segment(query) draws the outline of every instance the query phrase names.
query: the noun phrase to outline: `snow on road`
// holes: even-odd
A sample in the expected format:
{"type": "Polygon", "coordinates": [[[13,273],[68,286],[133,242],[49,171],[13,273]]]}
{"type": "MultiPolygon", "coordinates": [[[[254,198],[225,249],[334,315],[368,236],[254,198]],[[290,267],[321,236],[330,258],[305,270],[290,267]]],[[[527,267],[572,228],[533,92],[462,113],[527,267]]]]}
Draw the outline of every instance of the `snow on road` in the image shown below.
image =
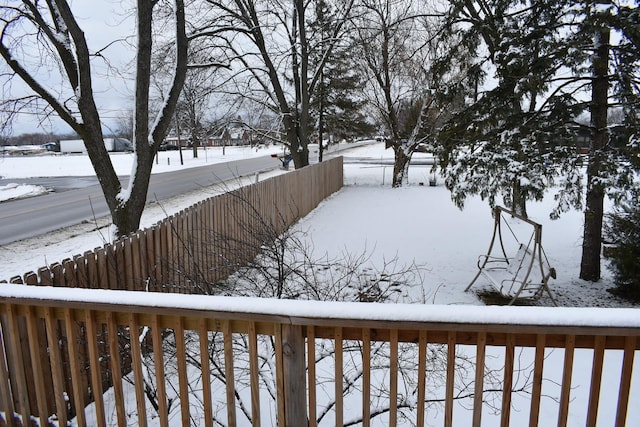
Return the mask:
{"type": "Polygon", "coordinates": [[[0,185],[0,202],[5,201],[41,195],[47,193],[49,190],[42,186],[36,185],[21,185],[14,183],[10,183],[5,185],[0,185]]]}

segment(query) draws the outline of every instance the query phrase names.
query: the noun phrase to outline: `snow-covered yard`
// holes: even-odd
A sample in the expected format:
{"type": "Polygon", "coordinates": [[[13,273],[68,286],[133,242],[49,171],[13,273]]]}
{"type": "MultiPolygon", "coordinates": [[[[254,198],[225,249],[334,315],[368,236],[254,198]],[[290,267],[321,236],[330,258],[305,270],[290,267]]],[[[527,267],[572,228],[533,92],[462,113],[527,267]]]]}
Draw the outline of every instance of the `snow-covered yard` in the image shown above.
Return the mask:
{"type": "MultiPolygon", "coordinates": [[[[463,210],[458,209],[451,200],[449,193],[440,180],[435,188],[427,185],[432,166],[412,166],[409,173],[409,187],[395,189],[380,184],[384,178],[388,184],[393,167],[349,162],[349,156],[374,159],[393,155],[378,144],[345,154],[345,189],[325,202],[315,211],[301,222],[300,227],[308,227],[316,249],[334,251],[346,247],[354,252],[365,247],[376,250],[374,259],[390,258],[396,256],[405,263],[415,262],[426,267],[425,292],[428,302],[443,304],[481,304],[475,293],[490,288],[480,279],[468,293],[463,292],[477,271],[477,257],[486,253],[493,232],[493,221],[488,203],[476,197],[468,199],[463,210]]],[[[560,306],[584,306],[617,307],[632,305],[606,291],[613,286],[607,263],[603,260],[604,277],[600,283],[585,282],[578,278],[581,252],[583,213],[574,211],[566,213],[558,220],[549,220],[553,200],[551,195],[541,203],[529,203],[528,210],[530,218],[542,224],[542,244],[551,264],[557,271],[557,280],[551,280],[551,286],[560,306]]],[[[532,230],[514,220],[511,225],[523,231],[517,237],[522,240],[532,230]]],[[[537,304],[550,305],[552,301],[543,297],[537,304]]],[[[512,238],[506,229],[503,233],[505,242],[512,238]]]]}
{"type": "MultiPolygon", "coordinates": [[[[493,221],[488,204],[478,198],[470,198],[462,211],[454,205],[441,181],[434,187],[427,185],[432,166],[426,165],[412,166],[409,173],[409,185],[399,189],[390,188],[392,152],[381,143],[373,143],[345,151],[345,187],[299,223],[298,228],[306,232],[317,253],[335,256],[346,252],[371,254],[371,261],[380,269],[391,260],[399,266],[415,263],[424,268],[423,287],[412,296],[416,299],[439,304],[482,304],[476,293],[488,288],[481,279],[469,292],[462,292],[477,271],[477,257],[487,251],[493,228],[493,221]]],[[[584,306],[622,307],[633,305],[606,291],[613,286],[604,260],[604,279],[597,284],[578,280],[583,218],[581,212],[568,212],[558,220],[550,220],[551,201],[550,197],[541,203],[530,203],[529,216],[543,225],[542,243],[551,264],[557,271],[557,279],[551,281],[551,288],[561,306],[584,306]]],[[[48,235],[0,247],[0,279],[6,279],[102,245],[107,233],[95,224],[83,224],[48,235]]],[[[25,157],[0,158],[0,174],[6,177],[89,175],[86,156],[25,157]]],[[[223,189],[209,188],[156,204],[151,204],[145,212],[142,223],[147,227],[161,218],[223,189]]],[[[232,149],[228,147],[225,154],[211,150],[194,160],[188,150],[184,152],[186,167],[270,153],[279,150],[232,149]]],[[[164,156],[154,168],[154,173],[179,168],[177,152],[164,152],[159,155],[164,156]]],[[[115,154],[112,158],[120,174],[131,168],[131,155],[115,154]]],[[[537,304],[551,305],[549,298],[542,298],[537,304]]],[[[430,156],[417,153],[416,159],[430,156]]],[[[16,192],[23,186],[10,186],[16,192]]]]}
{"type": "MultiPolygon", "coordinates": [[[[492,232],[493,222],[489,205],[478,198],[468,200],[463,211],[452,203],[448,192],[440,181],[436,186],[428,186],[431,165],[416,165],[411,167],[407,187],[392,190],[389,186],[392,167],[389,163],[392,153],[378,143],[345,151],[345,187],[327,200],[295,226],[304,233],[317,254],[328,253],[330,258],[339,257],[346,253],[358,254],[365,253],[375,271],[415,264],[421,267],[422,275],[419,287],[412,287],[406,294],[408,301],[438,304],[437,311],[452,307],[451,316],[473,312],[462,307],[483,305],[477,293],[489,288],[485,282],[480,282],[469,292],[463,291],[477,271],[477,257],[486,252],[492,232]]],[[[610,273],[604,268],[605,276],[600,283],[589,283],[578,279],[581,246],[582,212],[570,212],[553,222],[547,217],[552,203],[550,198],[540,203],[532,203],[529,207],[530,216],[543,225],[542,242],[550,263],[557,271],[557,279],[551,281],[551,288],[561,306],[584,307],[634,307],[631,303],[617,298],[606,290],[612,286],[610,273]]],[[[0,280],[68,257],[103,244],[105,219],[102,224],[83,224],[40,238],[36,238],[0,247],[0,280]]],[[[592,357],[592,350],[577,350],[573,368],[571,425],[584,425],[585,405],[588,399],[590,365],[592,357]]],[[[144,227],[150,225],[165,215],[179,210],[222,189],[208,188],[164,202],[150,205],[143,218],[144,227]]],[[[613,352],[607,359],[603,387],[602,410],[613,412],[619,379],[621,352],[613,352]]],[[[558,396],[563,362],[563,350],[548,350],[545,363],[545,395],[558,396]]],[[[556,422],[558,402],[545,398],[541,412],[541,426],[556,422]]],[[[514,397],[512,416],[513,423],[525,422],[517,416],[521,410],[526,417],[529,396],[525,393],[514,397]]],[[[523,349],[517,356],[519,367],[529,369],[533,359],[532,349],[523,349]]],[[[500,347],[488,347],[492,363],[500,365],[505,350],[500,347]]],[[[637,420],[639,415],[637,409],[631,404],[629,421],[637,420]]],[[[498,422],[499,414],[486,415],[485,423],[498,422]]],[[[551,309],[543,310],[546,322],[555,319],[551,309]]],[[[527,227],[512,221],[513,230],[527,232],[527,227]]],[[[535,305],[551,305],[549,298],[541,298],[535,305]]],[[[432,423],[439,424],[443,413],[436,413],[432,423]]],[[[134,392],[130,390],[124,392],[128,399],[134,399],[134,392]]],[[[633,382],[637,384],[639,372],[635,369],[633,382]]],[[[472,353],[474,349],[461,347],[460,351],[472,353]]],[[[456,422],[470,421],[463,415],[456,422]]],[[[512,311],[506,310],[500,314],[508,317],[512,311]]],[[[631,403],[637,394],[637,390],[632,390],[631,403]]],[[[127,407],[135,408],[135,404],[128,400],[127,407]]],[[[602,418],[605,426],[609,421],[602,418]]]]}

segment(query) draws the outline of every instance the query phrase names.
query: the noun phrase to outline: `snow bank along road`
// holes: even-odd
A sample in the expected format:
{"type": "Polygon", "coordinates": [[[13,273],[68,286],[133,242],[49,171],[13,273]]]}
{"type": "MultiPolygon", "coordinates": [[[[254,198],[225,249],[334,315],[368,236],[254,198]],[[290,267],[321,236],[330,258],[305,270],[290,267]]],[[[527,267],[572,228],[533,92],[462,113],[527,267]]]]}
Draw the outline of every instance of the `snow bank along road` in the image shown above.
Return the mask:
{"type": "MultiPolygon", "coordinates": [[[[58,193],[51,193],[40,196],[0,203],[0,246],[19,240],[43,234],[60,228],[110,215],[99,184],[86,187],[58,193]]],[[[247,176],[276,168],[280,164],[270,156],[258,157],[211,165],[152,175],[148,195],[148,201],[163,200],[190,191],[243,176],[247,176]]]]}

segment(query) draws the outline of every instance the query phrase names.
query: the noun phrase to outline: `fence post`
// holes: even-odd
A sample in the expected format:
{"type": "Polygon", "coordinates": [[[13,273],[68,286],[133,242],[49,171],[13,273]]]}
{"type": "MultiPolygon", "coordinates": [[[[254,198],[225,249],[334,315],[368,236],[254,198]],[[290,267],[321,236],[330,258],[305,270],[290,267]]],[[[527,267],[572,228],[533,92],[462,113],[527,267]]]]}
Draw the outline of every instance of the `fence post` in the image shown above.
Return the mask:
{"type": "Polygon", "coordinates": [[[305,352],[305,342],[302,325],[298,325],[282,324],[282,333],[283,370],[284,384],[285,426],[308,426],[306,405],[307,407],[305,352]]]}

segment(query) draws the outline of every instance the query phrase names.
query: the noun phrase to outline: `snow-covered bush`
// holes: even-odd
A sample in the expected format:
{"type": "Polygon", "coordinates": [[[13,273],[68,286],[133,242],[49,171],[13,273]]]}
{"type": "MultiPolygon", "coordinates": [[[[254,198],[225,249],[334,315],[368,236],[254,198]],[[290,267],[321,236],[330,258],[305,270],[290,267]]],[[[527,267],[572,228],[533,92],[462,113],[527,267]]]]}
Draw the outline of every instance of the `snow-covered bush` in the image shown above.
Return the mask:
{"type": "Polygon", "coordinates": [[[605,227],[605,239],[613,245],[613,249],[608,256],[611,268],[613,272],[617,289],[623,296],[635,299],[640,299],[640,206],[636,203],[640,190],[636,190],[631,198],[626,202],[620,204],[616,211],[608,215],[605,227]]]}

